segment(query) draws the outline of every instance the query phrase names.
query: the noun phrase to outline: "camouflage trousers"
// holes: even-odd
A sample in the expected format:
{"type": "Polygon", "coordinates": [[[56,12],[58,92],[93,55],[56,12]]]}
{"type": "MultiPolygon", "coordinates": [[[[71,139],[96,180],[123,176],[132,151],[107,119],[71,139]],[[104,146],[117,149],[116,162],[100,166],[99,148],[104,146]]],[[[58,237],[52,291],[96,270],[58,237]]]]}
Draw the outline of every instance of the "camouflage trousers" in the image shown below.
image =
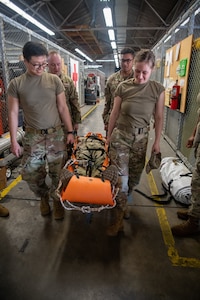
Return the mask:
{"type": "Polygon", "coordinates": [[[192,216],[200,219],[200,144],[199,144],[196,150],[196,157],[195,168],[193,172],[191,185],[192,199],[191,197],[192,203],[189,213],[192,216]]]}
{"type": "Polygon", "coordinates": [[[59,182],[61,170],[64,165],[64,157],[66,146],[64,142],[64,137],[62,128],[54,133],[50,134],[38,134],[26,132],[23,141],[23,148],[24,148],[22,160],[22,168],[21,173],[23,181],[24,180],[28,183],[29,187],[35,194],[35,195],[40,197],[46,195],[48,192],[53,199],[57,199],[55,192],[59,182]],[[47,173],[51,180],[51,188],[46,183],[46,179],[47,173]]]}
{"type": "Polygon", "coordinates": [[[125,209],[128,194],[130,194],[135,186],[139,183],[142,172],[145,165],[145,160],[147,148],[148,138],[148,131],[144,133],[140,134],[136,134],[128,133],[117,128],[116,127],[113,131],[111,138],[109,152],[111,163],[117,166],[119,174],[119,185],[120,189],[119,193],[117,197],[117,201],[118,205],[125,209]]]}

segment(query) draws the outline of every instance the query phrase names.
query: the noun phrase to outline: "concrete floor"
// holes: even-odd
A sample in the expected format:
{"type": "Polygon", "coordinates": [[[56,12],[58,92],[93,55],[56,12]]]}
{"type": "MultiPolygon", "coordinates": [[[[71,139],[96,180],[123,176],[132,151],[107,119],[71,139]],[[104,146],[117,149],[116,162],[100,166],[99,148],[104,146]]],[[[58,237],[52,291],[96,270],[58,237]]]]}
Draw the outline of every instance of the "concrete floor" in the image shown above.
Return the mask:
{"type": "MultiPolygon", "coordinates": [[[[105,233],[109,218],[109,212],[94,213],[91,218],[82,213],[65,211],[65,219],[61,221],[55,221],[52,216],[43,218],[40,214],[38,201],[30,191],[25,182],[21,181],[15,184],[19,169],[17,167],[13,172],[12,178],[8,183],[8,192],[1,201],[10,211],[10,218],[0,218],[0,300],[56,300],[91,300],[130,300],[200,300],[200,235],[192,238],[173,238],[169,227],[181,221],[176,218],[176,211],[179,205],[173,201],[166,205],[158,205],[145,198],[136,192],[133,192],[134,201],[129,204],[131,212],[131,219],[124,221],[125,228],[123,233],[116,237],[108,237],[105,233]]],[[[82,136],[89,131],[104,133],[101,116],[104,104],[103,100],[83,121],[78,133],[82,136]]],[[[161,192],[161,184],[158,170],[153,170],[148,177],[144,172],[138,189],[148,194],[161,192]]],[[[162,157],[175,155],[165,140],[162,140],[162,157]]],[[[93,106],[86,106],[81,109],[83,115],[93,106]]],[[[153,133],[151,133],[149,148],[152,141],[153,133]]]]}

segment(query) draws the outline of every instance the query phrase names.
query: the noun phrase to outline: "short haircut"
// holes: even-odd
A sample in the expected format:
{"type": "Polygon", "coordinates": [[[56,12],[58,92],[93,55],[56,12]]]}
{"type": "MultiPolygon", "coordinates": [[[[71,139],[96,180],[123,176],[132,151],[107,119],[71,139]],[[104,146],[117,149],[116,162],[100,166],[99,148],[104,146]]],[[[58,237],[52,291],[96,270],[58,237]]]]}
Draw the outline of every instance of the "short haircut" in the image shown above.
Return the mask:
{"type": "Polygon", "coordinates": [[[121,55],[124,54],[132,54],[133,58],[135,54],[135,52],[132,48],[128,47],[126,47],[122,49],[120,53],[121,55]]]}
{"type": "Polygon", "coordinates": [[[51,55],[61,55],[57,52],[59,51],[53,50],[49,51],[48,53],[49,57],[51,55]]]}
{"type": "Polygon", "coordinates": [[[61,61],[61,55],[59,54],[60,53],[55,50],[50,50],[52,51],[49,51],[48,55],[48,59],[49,61],[52,57],[57,56],[60,58],[61,61]]]}
{"type": "Polygon", "coordinates": [[[30,61],[31,57],[34,56],[48,56],[48,52],[46,48],[43,44],[36,42],[32,42],[30,41],[25,44],[23,48],[23,57],[28,61],[30,61]]]}
{"type": "Polygon", "coordinates": [[[155,65],[155,56],[153,52],[154,51],[152,51],[148,49],[141,49],[140,51],[136,53],[134,60],[135,63],[140,62],[144,62],[150,64],[151,62],[151,65],[152,69],[155,65]]]}

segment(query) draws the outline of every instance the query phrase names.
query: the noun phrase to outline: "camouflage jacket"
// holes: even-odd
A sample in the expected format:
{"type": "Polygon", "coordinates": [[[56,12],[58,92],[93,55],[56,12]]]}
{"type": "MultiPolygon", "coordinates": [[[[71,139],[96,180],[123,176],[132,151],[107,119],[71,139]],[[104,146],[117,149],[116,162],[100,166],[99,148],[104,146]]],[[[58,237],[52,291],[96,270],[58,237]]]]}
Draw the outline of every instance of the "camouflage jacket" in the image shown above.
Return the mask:
{"type": "Polygon", "coordinates": [[[76,90],[76,88],[72,79],[68,76],[62,73],[60,78],[64,85],[65,89],[65,94],[67,103],[70,113],[72,119],[72,123],[75,124],[81,123],[81,114],[80,107],[78,99],[78,94],[76,90]]]}
{"type": "Polygon", "coordinates": [[[105,125],[108,124],[109,118],[112,110],[114,99],[114,93],[119,83],[123,81],[134,77],[133,70],[132,72],[129,76],[125,78],[122,76],[120,71],[117,72],[111,75],[110,76],[107,81],[105,89],[105,103],[104,110],[102,116],[103,120],[105,125]]]}
{"type": "Polygon", "coordinates": [[[196,131],[193,143],[194,147],[197,148],[200,143],[200,92],[197,96],[197,101],[198,107],[199,107],[197,111],[198,117],[198,122],[196,127],[196,131]]]}

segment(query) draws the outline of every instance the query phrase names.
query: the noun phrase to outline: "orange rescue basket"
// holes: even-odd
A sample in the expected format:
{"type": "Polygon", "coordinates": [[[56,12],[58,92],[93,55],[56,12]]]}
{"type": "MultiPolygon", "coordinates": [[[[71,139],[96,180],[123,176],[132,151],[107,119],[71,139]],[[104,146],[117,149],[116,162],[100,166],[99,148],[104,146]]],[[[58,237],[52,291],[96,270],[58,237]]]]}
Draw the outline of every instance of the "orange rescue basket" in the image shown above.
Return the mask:
{"type": "MultiPolygon", "coordinates": [[[[112,185],[110,181],[106,179],[102,178],[94,177],[82,176],[75,173],[76,168],[78,164],[78,160],[76,158],[75,151],[73,151],[71,156],[71,160],[67,162],[64,168],[65,170],[69,170],[67,174],[70,174],[69,180],[66,186],[65,185],[59,193],[62,186],[61,181],[57,190],[57,193],[60,198],[61,203],[65,209],[70,210],[77,210],[88,213],[95,211],[101,212],[104,209],[110,209],[115,207],[116,203],[115,199],[119,189],[112,185]]],[[[107,155],[102,166],[102,171],[106,170],[109,166],[109,160],[107,155]]],[[[73,149],[77,149],[77,140],[74,145],[73,149]]],[[[86,138],[93,134],[89,133],[86,136],[86,138]]],[[[107,153],[107,145],[105,145],[105,150],[107,153]]],[[[98,135],[99,138],[99,134],[94,134],[98,135]]]]}
{"type": "Polygon", "coordinates": [[[102,180],[101,178],[97,178],[81,176],[77,177],[76,175],[73,175],[66,187],[66,188],[62,190],[60,194],[60,198],[61,202],[65,209],[70,210],[79,210],[85,213],[85,212],[90,213],[88,212],[96,211],[100,212],[104,209],[109,209],[115,207],[116,203],[115,198],[119,189],[112,188],[109,180],[102,180]]]}

